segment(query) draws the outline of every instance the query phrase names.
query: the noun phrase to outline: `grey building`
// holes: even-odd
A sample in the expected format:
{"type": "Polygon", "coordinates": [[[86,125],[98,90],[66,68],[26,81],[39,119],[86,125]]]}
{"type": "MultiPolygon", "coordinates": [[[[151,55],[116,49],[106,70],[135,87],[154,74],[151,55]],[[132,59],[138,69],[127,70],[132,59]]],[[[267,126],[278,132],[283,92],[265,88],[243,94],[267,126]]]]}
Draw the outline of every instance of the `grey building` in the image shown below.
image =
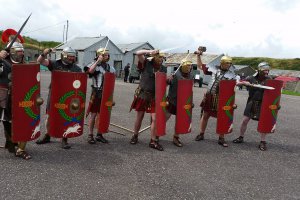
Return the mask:
{"type": "Polygon", "coordinates": [[[140,42],[142,43],[137,43],[121,44],[117,44],[117,47],[122,51],[124,55],[123,60],[123,68],[128,62],[132,66],[134,63],[135,52],[142,49],[147,49],[152,50],[155,48],[148,42],[140,42]]]}
{"type": "MultiPolygon", "coordinates": [[[[211,76],[209,75],[204,75],[202,71],[197,68],[197,58],[195,54],[191,53],[172,53],[167,55],[167,58],[165,62],[165,66],[167,66],[167,74],[169,75],[175,71],[176,71],[180,64],[183,59],[188,59],[192,61],[192,64],[194,76],[197,74],[202,78],[204,84],[208,84],[208,83],[211,78],[211,76]]],[[[203,64],[214,66],[219,64],[222,56],[224,56],[224,54],[218,54],[220,55],[204,53],[206,54],[201,55],[201,59],[203,64]]]]}
{"type": "Polygon", "coordinates": [[[62,51],[65,47],[70,47],[77,51],[78,61],[78,65],[82,67],[83,67],[92,62],[94,59],[96,55],[96,51],[100,48],[105,48],[106,44],[110,54],[110,61],[108,62],[110,65],[115,67],[117,72],[121,69],[122,64],[123,54],[121,50],[110,40],[109,41],[107,45],[107,42],[109,38],[106,36],[101,36],[99,37],[77,37],[55,48],[56,49],[55,53],[51,53],[51,59],[59,59],[62,51]]]}

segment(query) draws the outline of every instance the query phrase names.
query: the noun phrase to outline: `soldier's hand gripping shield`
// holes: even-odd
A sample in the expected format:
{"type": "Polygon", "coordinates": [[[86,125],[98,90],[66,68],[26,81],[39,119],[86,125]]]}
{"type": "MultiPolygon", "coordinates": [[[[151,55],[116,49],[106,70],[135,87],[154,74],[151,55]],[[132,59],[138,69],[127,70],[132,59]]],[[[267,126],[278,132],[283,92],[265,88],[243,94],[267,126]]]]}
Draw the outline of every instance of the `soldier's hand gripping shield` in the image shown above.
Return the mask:
{"type": "Polygon", "coordinates": [[[77,137],[83,134],[86,95],[87,77],[85,73],[78,72],[74,72],[52,71],[51,90],[50,102],[49,121],[49,132],[50,136],[58,138],[68,138],[77,137]]]}

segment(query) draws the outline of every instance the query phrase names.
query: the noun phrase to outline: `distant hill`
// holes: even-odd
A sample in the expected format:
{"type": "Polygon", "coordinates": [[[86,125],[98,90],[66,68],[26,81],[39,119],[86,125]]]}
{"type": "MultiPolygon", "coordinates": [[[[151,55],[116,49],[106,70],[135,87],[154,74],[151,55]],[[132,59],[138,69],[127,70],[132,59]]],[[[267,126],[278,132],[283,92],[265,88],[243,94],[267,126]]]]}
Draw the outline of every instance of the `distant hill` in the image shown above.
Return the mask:
{"type": "Polygon", "coordinates": [[[268,62],[271,66],[271,67],[275,69],[292,70],[296,70],[300,71],[300,58],[290,59],[279,59],[273,58],[255,57],[233,57],[233,63],[237,65],[249,65],[253,67],[254,68],[256,68],[259,63],[264,61],[268,62]]]}
{"type": "MultiPolygon", "coordinates": [[[[60,44],[60,42],[50,41],[39,41],[35,39],[33,39],[29,37],[23,36],[24,40],[25,40],[24,47],[26,48],[33,49],[42,50],[46,48],[51,48],[56,46],[60,44]]],[[[1,41],[0,46],[0,48],[1,50],[5,48],[4,44],[1,41]]],[[[0,31],[0,37],[2,37],[2,35],[3,31],[0,31]]]]}
{"type": "MultiPolygon", "coordinates": [[[[290,59],[278,59],[274,58],[254,57],[233,57],[233,63],[237,65],[249,65],[253,67],[254,69],[260,62],[267,61],[272,67],[273,68],[277,69],[292,70],[296,70],[300,71],[300,58],[290,59]]],[[[29,37],[24,36],[23,38],[25,39],[25,45],[24,43],[25,48],[36,49],[42,50],[46,48],[51,48],[56,46],[60,44],[60,42],[50,41],[39,41],[35,39],[33,39],[29,37]]],[[[0,50],[4,49],[4,46],[1,41],[0,46],[0,50]]],[[[0,31],[0,38],[2,35],[2,31],[0,31]]]]}

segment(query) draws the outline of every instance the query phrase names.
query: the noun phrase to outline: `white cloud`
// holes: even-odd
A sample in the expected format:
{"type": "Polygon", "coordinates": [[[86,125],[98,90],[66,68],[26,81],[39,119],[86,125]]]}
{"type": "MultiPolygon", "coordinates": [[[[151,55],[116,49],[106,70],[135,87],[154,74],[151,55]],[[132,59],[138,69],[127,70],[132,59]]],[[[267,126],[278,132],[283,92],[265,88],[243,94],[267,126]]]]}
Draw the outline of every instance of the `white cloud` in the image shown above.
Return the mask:
{"type": "Polygon", "coordinates": [[[78,0],[57,0],[47,1],[29,0],[22,2],[15,0],[7,1],[1,15],[0,29],[12,28],[18,29],[29,14],[33,13],[31,18],[23,32],[27,35],[40,40],[48,40],[63,41],[63,26],[67,23],[60,23],[69,20],[69,39],[73,36],[92,36],[107,35],[116,43],[125,43],[149,41],[155,47],[161,49],[183,45],[187,46],[175,51],[183,51],[196,49],[200,45],[206,45],[209,52],[224,53],[234,56],[291,57],[299,57],[300,48],[297,43],[300,32],[296,20],[300,18],[300,3],[295,0],[281,0],[277,1],[267,0],[257,0],[247,1],[229,0],[225,1],[217,0],[206,1],[202,0],[190,0],[175,2],[156,0],[149,1],[131,0],[127,1],[115,0],[106,1],[78,0]],[[42,30],[37,29],[50,26],[42,30]]]}

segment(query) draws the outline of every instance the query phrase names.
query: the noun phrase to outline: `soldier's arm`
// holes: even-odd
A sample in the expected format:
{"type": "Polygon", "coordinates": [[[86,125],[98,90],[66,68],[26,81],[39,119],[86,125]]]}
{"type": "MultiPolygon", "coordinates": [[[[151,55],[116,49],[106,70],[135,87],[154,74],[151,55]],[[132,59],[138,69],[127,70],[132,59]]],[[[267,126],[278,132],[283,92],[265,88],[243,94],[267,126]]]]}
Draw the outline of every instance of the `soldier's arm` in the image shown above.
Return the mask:
{"type": "Polygon", "coordinates": [[[103,56],[100,54],[95,62],[91,65],[87,71],[87,73],[92,74],[94,73],[98,63],[101,63],[103,59],[103,56]]]}
{"type": "Polygon", "coordinates": [[[138,57],[138,58],[139,63],[144,63],[145,61],[145,56],[146,54],[153,55],[159,53],[159,51],[157,50],[148,50],[142,49],[144,50],[140,50],[136,52],[136,54],[138,57]]]}
{"type": "Polygon", "coordinates": [[[41,55],[37,58],[37,62],[40,64],[44,65],[45,66],[49,66],[49,60],[47,59],[47,55],[53,50],[48,48],[46,49],[45,49],[41,55]]]}

